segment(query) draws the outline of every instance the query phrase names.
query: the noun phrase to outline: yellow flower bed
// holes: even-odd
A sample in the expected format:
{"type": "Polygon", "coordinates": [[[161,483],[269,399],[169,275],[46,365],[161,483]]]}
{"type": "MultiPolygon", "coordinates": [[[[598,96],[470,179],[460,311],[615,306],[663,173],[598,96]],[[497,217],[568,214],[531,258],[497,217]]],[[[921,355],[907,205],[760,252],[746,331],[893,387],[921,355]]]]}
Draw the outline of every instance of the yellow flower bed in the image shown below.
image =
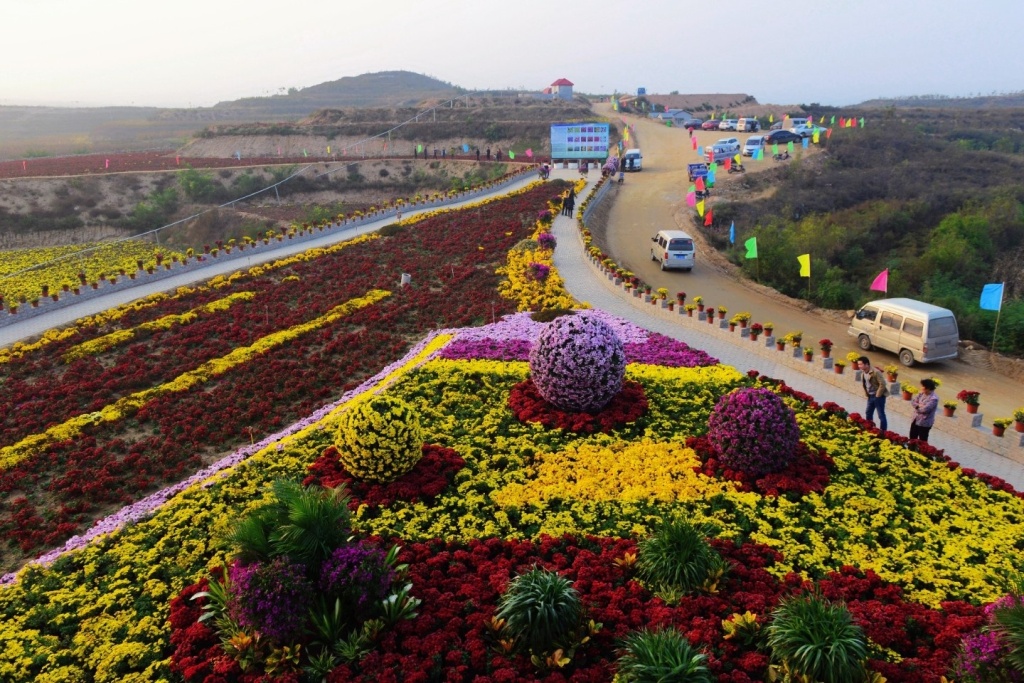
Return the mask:
{"type": "Polygon", "coordinates": [[[227,310],[237,302],[251,300],[256,297],[256,292],[245,291],[234,293],[183,313],[164,316],[155,320],[143,323],[133,328],[120,330],[82,343],[70,348],[63,356],[64,362],[72,362],[77,359],[89,355],[95,355],[131,340],[140,331],[167,329],[175,325],[184,325],[195,321],[201,314],[218,312],[227,310]]]}
{"type": "Polygon", "coordinates": [[[128,240],[115,243],[93,243],[59,247],[13,250],[0,252],[0,293],[5,303],[16,303],[23,297],[30,301],[41,296],[42,285],[49,286],[51,294],[61,291],[63,284],[71,287],[80,286],[79,272],[85,273],[88,282],[98,281],[100,274],[108,276],[116,274],[122,269],[129,273],[137,272],[137,261],[142,260],[145,268],[156,264],[155,254],[160,253],[168,263],[172,257],[184,258],[184,253],[156,247],[150,242],[128,240]],[[81,251],[81,258],[74,257],[81,251]],[[26,272],[21,272],[29,268],[34,268],[26,272]]]}
{"type": "Polygon", "coordinates": [[[96,412],[76,416],[43,432],[27,436],[15,444],[0,449],[0,470],[5,470],[38,453],[50,444],[77,436],[86,425],[118,421],[133,413],[155,397],[168,393],[185,391],[250,360],[305,333],[321,328],[359,309],[376,303],[392,294],[385,290],[371,290],[365,296],[351,300],[335,307],[323,315],[304,323],[266,335],[248,346],[236,348],[225,356],[207,361],[194,370],[188,371],[161,385],[133,393],[120,399],[96,412]]]}

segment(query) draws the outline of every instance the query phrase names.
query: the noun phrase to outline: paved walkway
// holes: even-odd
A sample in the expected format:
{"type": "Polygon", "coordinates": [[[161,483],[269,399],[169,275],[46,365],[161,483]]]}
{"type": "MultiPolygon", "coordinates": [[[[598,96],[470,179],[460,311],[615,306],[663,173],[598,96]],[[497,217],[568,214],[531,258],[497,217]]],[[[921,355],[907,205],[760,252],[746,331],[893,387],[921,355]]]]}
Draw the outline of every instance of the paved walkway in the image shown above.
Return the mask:
{"type": "MultiPolygon", "coordinates": [[[[552,229],[558,241],[554,262],[570,293],[576,298],[649,329],[702,349],[741,371],[756,369],[763,374],[783,380],[791,386],[814,397],[820,403],[835,402],[850,412],[864,413],[866,401],[858,383],[850,376],[829,375],[815,365],[792,360],[787,352],[760,352],[754,349],[754,343],[736,333],[721,332],[706,323],[695,324],[697,319],[670,313],[627,294],[600,274],[586,253],[574,218],[557,216],[552,229]]],[[[940,421],[950,419],[939,416],[929,438],[929,443],[944,450],[948,456],[963,466],[1002,478],[1019,490],[1024,490],[1024,465],[971,442],[989,438],[996,442],[991,447],[1006,450],[1019,449],[1020,436],[1008,431],[1005,441],[976,430],[978,438],[969,433],[970,441],[939,429],[940,421]]],[[[904,435],[909,434],[910,416],[909,404],[894,396],[887,401],[888,428],[904,435]]],[[[578,196],[586,197],[593,183],[578,196]]],[[[961,424],[956,427],[961,431],[971,427],[961,424]]],[[[967,419],[959,416],[955,420],[967,419]]]]}

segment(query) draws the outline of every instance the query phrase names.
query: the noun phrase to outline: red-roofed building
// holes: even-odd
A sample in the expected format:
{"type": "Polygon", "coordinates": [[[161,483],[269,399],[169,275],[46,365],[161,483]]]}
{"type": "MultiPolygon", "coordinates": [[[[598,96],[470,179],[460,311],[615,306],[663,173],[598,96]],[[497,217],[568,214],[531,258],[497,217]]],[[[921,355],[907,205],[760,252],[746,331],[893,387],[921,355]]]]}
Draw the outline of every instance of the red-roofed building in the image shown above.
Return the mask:
{"type": "Polygon", "coordinates": [[[569,101],[573,99],[573,93],[572,89],[574,84],[566,78],[560,78],[551,84],[551,88],[550,90],[557,98],[569,101]]]}

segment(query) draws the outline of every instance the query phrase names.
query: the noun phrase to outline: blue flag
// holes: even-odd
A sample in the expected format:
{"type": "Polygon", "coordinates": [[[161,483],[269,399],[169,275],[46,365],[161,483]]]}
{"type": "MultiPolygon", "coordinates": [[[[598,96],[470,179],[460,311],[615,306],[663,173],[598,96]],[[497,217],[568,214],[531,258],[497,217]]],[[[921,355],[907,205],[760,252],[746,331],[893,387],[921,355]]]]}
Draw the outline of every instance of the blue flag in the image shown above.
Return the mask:
{"type": "Polygon", "coordinates": [[[468,144],[464,143],[462,146],[462,149],[464,153],[468,153],[470,148],[468,144]]]}
{"type": "Polygon", "coordinates": [[[697,150],[699,156],[704,156],[704,148],[703,146],[699,146],[697,150]]]}
{"type": "Polygon", "coordinates": [[[730,244],[735,244],[735,225],[734,221],[731,223],[729,237],[730,244]]]}
{"type": "Polygon", "coordinates": [[[810,142],[809,138],[803,138],[802,141],[802,147],[806,150],[809,146],[809,142],[810,142]]]}
{"type": "Polygon", "coordinates": [[[982,310],[987,310],[1000,311],[1002,302],[1004,283],[997,283],[995,284],[988,284],[984,285],[979,304],[982,310]]]}

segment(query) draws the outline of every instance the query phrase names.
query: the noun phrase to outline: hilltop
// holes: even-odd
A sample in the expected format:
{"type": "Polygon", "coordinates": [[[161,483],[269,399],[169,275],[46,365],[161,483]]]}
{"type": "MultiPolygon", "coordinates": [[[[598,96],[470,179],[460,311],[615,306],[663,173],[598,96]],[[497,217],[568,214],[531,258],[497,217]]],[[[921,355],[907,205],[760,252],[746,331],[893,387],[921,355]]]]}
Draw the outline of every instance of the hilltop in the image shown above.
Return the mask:
{"type": "Polygon", "coordinates": [[[938,108],[976,110],[980,109],[1009,108],[1019,108],[1024,107],[1024,91],[1003,94],[971,97],[952,97],[944,95],[935,94],[915,96],[904,96],[892,98],[877,98],[863,102],[858,106],[866,108],[883,108],[887,107],[910,108],[938,108]]]}

